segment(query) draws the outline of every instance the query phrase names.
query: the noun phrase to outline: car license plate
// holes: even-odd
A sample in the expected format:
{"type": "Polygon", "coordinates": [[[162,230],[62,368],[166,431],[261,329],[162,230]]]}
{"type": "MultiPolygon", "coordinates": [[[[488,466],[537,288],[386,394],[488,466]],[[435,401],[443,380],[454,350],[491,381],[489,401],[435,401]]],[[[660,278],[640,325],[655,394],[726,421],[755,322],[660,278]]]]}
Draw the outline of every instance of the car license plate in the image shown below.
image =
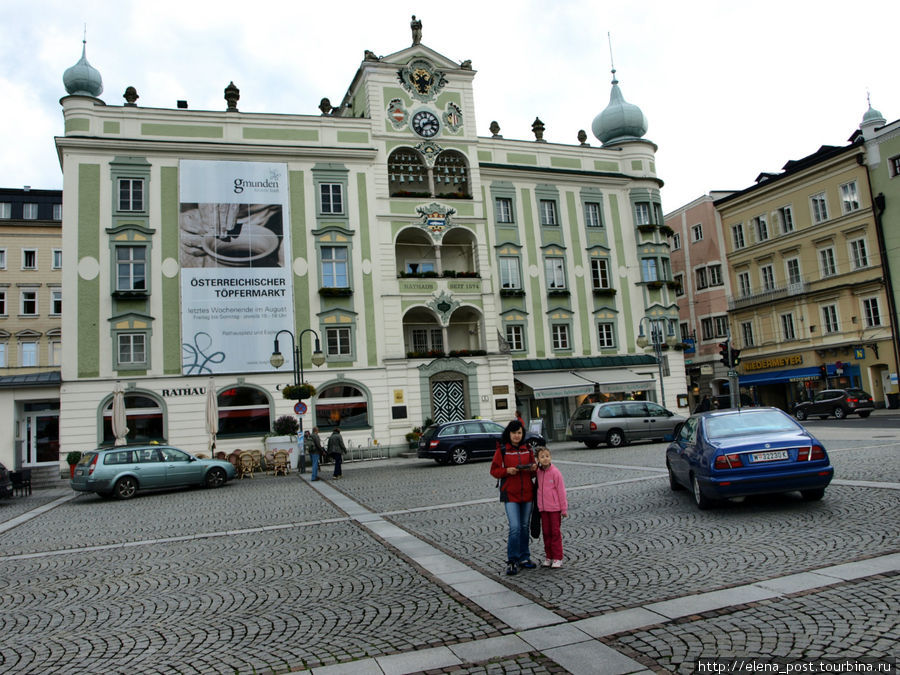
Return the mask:
{"type": "Polygon", "coordinates": [[[578,432],[582,431],[583,425],[581,424],[574,424],[573,427],[574,431],[578,431],[578,432]]]}
{"type": "Polygon", "coordinates": [[[786,450],[779,450],[777,451],[771,451],[759,453],[753,453],[751,456],[753,462],[765,462],[783,460],[788,459],[788,454],[786,450]]]}

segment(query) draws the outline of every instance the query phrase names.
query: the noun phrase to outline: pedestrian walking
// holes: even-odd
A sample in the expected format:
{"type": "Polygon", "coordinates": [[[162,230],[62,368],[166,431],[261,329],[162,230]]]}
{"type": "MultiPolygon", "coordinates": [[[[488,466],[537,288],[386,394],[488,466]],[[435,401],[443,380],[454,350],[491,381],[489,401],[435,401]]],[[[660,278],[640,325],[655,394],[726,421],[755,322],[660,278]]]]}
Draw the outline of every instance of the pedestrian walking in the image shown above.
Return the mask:
{"type": "Polygon", "coordinates": [[[520,568],[533,569],[537,566],[531,561],[529,546],[529,530],[533,493],[533,479],[537,466],[532,450],[522,442],[525,434],[523,424],[517,420],[513,420],[508,423],[502,434],[493,458],[490,472],[493,477],[497,478],[500,491],[500,500],[504,505],[508,521],[507,562],[506,575],[516,575],[520,568]]]}
{"type": "Polygon", "coordinates": [[[335,427],[327,442],[327,450],[329,455],[335,462],[333,477],[339,480],[342,476],[342,456],[346,451],[346,447],[342,438],[339,427],[335,427]]]}
{"type": "Polygon", "coordinates": [[[560,568],[562,565],[563,553],[561,531],[561,518],[568,517],[568,509],[567,496],[563,477],[559,469],[552,464],[551,453],[547,447],[539,447],[537,451],[538,470],[537,475],[537,502],[541,517],[542,533],[545,551],[545,559],[542,564],[543,567],[560,568]]]}
{"type": "Polygon", "coordinates": [[[323,450],[320,438],[318,432],[318,427],[314,427],[312,433],[304,432],[308,436],[307,443],[309,452],[311,459],[311,481],[319,480],[318,475],[320,461],[323,450]]]}

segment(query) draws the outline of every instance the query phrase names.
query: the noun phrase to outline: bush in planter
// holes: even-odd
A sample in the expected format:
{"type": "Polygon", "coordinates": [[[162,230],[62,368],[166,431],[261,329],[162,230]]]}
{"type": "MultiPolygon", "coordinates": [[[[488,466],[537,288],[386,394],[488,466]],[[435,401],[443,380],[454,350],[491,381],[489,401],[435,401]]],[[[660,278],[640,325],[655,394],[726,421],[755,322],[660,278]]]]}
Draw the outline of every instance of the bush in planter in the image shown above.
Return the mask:
{"type": "Polygon", "coordinates": [[[299,430],[299,423],[296,417],[291,415],[282,415],[275,420],[272,427],[274,434],[279,436],[292,435],[296,434],[299,430]]]}
{"type": "Polygon", "coordinates": [[[66,457],[66,461],[68,465],[73,466],[78,464],[82,457],[82,453],[77,451],[73,451],[68,453],[66,457]]]}
{"type": "Polygon", "coordinates": [[[316,390],[314,386],[307,383],[296,385],[286,385],[282,387],[282,394],[285,399],[297,400],[308,399],[317,394],[316,390]]]}

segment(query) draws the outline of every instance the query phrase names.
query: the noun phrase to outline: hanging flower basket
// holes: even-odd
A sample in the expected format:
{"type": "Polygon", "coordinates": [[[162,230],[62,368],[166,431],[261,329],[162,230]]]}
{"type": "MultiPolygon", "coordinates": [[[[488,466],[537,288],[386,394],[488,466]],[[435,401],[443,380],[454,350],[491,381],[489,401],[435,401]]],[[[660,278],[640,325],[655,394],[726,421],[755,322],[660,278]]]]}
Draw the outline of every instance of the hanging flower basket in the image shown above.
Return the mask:
{"type": "Polygon", "coordinates": [[[316,395],[316,390],[314,386],[308,383],[304,383],[299,385],[285,385],[282,389],[282,394],[284,399],[299,400],[308,399],[316,395]]]}

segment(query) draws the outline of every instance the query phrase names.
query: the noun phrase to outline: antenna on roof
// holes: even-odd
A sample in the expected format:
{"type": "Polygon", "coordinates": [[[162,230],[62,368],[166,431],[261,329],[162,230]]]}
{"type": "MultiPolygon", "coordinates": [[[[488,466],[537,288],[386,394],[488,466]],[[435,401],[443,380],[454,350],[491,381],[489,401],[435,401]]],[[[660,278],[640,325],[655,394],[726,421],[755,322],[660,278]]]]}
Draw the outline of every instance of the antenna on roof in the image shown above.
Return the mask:
{"type": "Polygon", "coordinates": [[[608,39],[610,55],[611,70],[613,77],[612,84],[617,84],[617,80],[615,75],[616,71],[614,64],[613,53],[611,41],[611,34],[612,33],[608,32],[608,39]]]}

